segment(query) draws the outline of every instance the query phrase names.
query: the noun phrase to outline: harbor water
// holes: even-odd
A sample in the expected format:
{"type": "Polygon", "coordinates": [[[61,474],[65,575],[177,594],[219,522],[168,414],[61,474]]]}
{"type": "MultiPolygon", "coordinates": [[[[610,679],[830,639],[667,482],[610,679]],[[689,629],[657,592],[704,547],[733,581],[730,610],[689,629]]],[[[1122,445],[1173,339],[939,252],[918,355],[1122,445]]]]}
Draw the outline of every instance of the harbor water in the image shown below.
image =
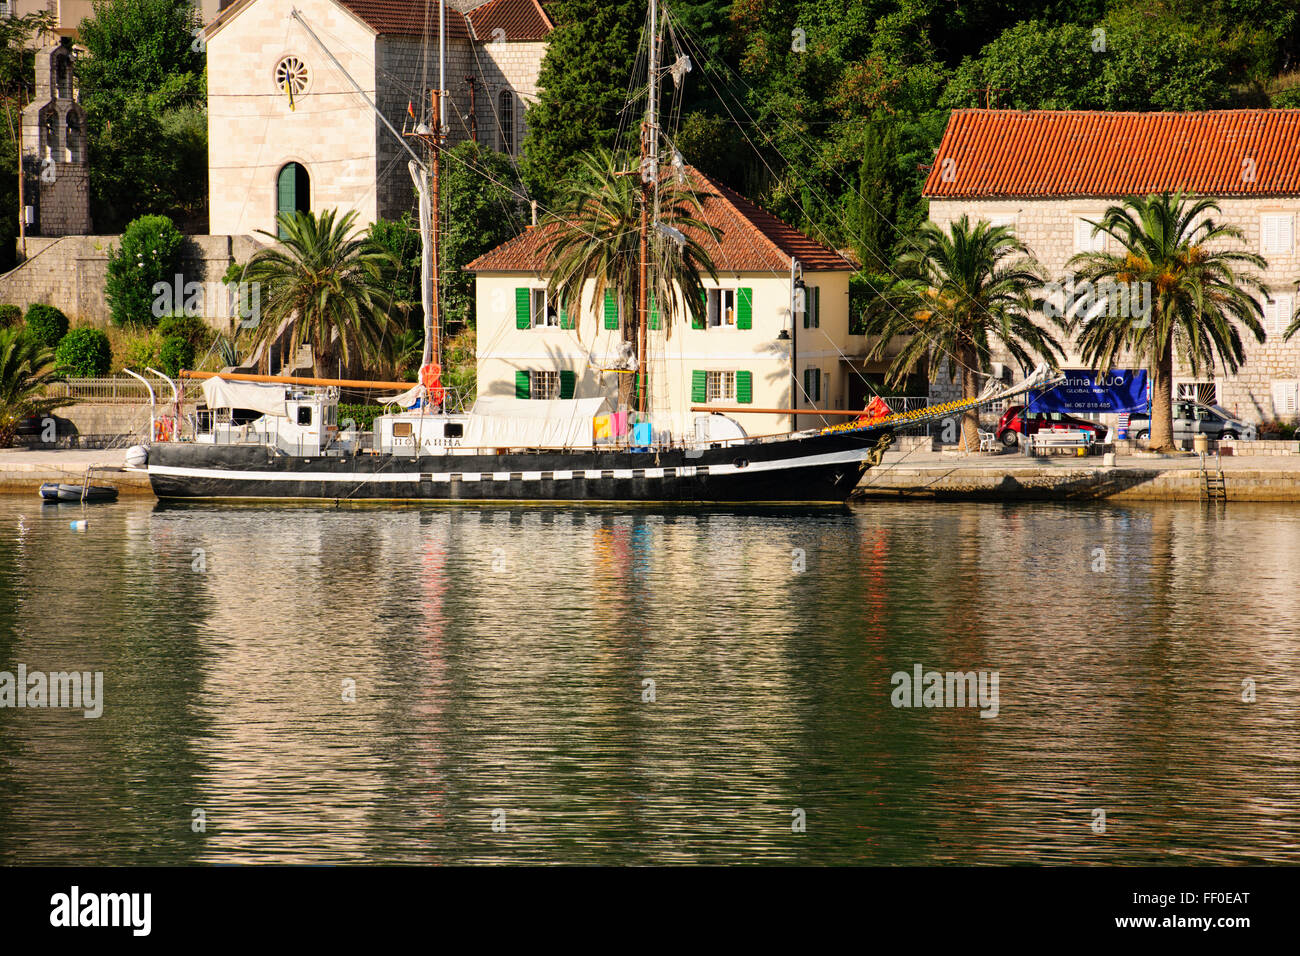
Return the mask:
{"type": "Polygon", "coordinates": [[[0,824],[0,864],[431,863],[1122,864],[1300,863],[1300,510],[1288,505],[870,503],[811,513],[578,508],[161,506],[142,499],[85,508],[0,497],[0,683],[0,824]],[[76,708],[18,685],[19,667],[28,675],[80,674],[101,676],[99,699],[76,708]],[[955,699],[947,673],[972,674],[970,699],[955,699]],[[923,696],[933,671],[944,685],[923,696]]]}

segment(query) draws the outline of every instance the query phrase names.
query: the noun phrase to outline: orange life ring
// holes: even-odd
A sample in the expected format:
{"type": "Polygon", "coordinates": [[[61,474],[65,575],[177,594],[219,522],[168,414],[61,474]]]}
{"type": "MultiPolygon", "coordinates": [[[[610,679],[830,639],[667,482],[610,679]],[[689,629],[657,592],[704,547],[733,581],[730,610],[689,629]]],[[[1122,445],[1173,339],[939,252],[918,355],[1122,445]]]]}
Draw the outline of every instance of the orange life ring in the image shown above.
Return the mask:
{"type": "Polygon", "coordinates": [[[422,385],[427,389],[432,390],[440,386],[440,375],[441,369],[438,363],[432,362],[421,367],[420,372],[420,380],[422,385]]]}
{"type": "Polygon", "coordinates": [[[172,419],[168,416],[162,416],[155,419],[154,426],[154,440],[158,442],[167,442],[172,440],[173,427],[174,423],[172,419]]]}

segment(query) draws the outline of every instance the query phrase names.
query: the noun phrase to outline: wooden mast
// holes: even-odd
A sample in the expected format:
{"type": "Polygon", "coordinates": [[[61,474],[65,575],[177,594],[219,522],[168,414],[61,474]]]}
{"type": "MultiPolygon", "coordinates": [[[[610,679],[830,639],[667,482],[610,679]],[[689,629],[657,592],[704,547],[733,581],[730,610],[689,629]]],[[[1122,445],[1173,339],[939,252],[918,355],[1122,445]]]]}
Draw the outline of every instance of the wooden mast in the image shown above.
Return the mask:
{"type": "Polygon", "coordinates": [[[647,412],[647,363],[646,359],[649,306],[649,233],[652,226],[651,219],[657,193],[658,170],[658,133],[656,113],[657,87],[657,0],[650,0],[649,10],[647,111],[640,139],[642,202],[640,233],[638,336],[637,353],[638,361],[636,407],[641,414],[647,412]]]}

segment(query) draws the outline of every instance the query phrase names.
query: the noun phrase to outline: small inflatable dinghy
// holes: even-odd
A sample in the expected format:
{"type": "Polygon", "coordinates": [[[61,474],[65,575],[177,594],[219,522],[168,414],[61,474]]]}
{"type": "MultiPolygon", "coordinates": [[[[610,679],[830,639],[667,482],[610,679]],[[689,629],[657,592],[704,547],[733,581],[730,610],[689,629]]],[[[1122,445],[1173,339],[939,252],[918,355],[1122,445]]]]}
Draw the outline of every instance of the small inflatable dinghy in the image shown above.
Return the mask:
{"type": "MultiPolygon", "coordinates": [[[[42,485],[40,489],[40,496],[47,501],[72,502],[83,502],[83,484],[57,483],[50,482],[42,485]]],[[[116,501],[119,491],[113,486],[92,486],[84,488],[84,500],[91,503],[116,501]]]]}

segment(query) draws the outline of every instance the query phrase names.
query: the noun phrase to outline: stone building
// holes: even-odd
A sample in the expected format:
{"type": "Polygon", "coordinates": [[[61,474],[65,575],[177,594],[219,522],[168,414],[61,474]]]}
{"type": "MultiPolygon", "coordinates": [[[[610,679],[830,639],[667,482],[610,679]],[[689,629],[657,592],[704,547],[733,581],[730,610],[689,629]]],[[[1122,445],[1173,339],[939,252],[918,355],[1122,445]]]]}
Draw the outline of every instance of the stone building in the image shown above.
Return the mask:
{"type": "MultiPolygon", "coordinates": [[[[239,0],[226,8],[206,30],[208,69],[210,230],[214,234],[273,233],[278,212],[312,209],[355,210],[360,226],[381,218],[395,218],[415,206],[406,153],[358,93],[353,80],[399,131],[429,119],[431,91],[438,83],[438,4],[415,0],[239,0]]],[[[552,23],[538,0],[491,0],[481,4],[448,3],[445,117],[451,145],[469,138],[516,156],[526,131],[525,109],[537,96],[537,78],[552,23]]]]}
{"type": "Polygon", "coordinates": [[[35,66],[35,96],[22,113],[22,139],[25,205],[29,207],[28,230],[29,235],[52,237],[87,234],[91,231],[88,157],[85,113],[77,101],[71,41],[64,40],[37,52],[35,66]]]}
{"type": "MultiPolygon", "coordinates": [[[[1012,227],[1052,279],[1064,284],[1069,258],[1085,250],[1107,251],[1113,240],[1094,233],[1085,220],[1098,220],[1107,207],[1127,196],[1176,191],[1215,199],[1225,220],[1245,233],[1244,249],[1261,254],[1269,264],[1262,276],[1270,291],[1263,304],[1266,341],[1261,344],[1243,332],[1247,361],[1235,376],[1219,369],[1196,380],[1186,367],[1175,367],[1175,394],[1222,405],[1246,419],[1293,418],[1300,412],[1300,335],[1288,342],[1281,337],[1296,308],[1300,263],[1295,221],[1300,213],[1300,110],[1239,110],[1190,113],[1109,113],[1074,111],[1013,111],[972,109],[953,111],[924,188],[931,220],[944,228],[962,215],[1012,227]]],[[[1070,343],[1067,367],[1085,367],[1070,343]]],[[[1008,382],[1019,374],[1008,357],[1003,356],[1008,382]]]]}

